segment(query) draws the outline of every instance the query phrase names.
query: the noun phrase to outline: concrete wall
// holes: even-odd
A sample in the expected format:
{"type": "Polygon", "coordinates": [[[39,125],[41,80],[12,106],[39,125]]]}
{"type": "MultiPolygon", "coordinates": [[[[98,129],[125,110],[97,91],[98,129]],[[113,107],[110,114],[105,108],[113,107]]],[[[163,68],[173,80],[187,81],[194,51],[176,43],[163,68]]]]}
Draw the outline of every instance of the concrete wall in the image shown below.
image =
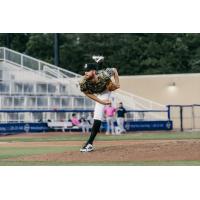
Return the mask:
{"type": "Polygon", "coordinates": [[[172,75],[164,75],[130,76],[121,76],[120,79],[121,89],[140,96],[144,97],[165,105],[172,104],[200,104],[200,74],[176,74],[172,75]]]}

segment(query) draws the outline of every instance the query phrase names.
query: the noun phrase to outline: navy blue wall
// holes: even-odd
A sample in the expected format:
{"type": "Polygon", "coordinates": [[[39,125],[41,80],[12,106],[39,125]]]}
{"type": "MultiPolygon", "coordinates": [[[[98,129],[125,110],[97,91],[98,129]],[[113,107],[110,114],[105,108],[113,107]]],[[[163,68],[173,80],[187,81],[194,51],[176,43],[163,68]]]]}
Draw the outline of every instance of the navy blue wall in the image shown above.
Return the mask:
{"type": "MultiPolygon", "coordinates": [[[[12,134],[27,132],[42,132],[53,131],[47,125],[47,123],[0,123],[0,133],[1,135],[12,134]]],[[[164,130],[171,130],[173,129],[173,125],[172,121],[129,121],[125,122],[125,127],[127,131],[145,131],[164,130]]],[[[106,122],[103,122],[102,125],[102,130],[106,130],[107,125],[106,122]]]]}

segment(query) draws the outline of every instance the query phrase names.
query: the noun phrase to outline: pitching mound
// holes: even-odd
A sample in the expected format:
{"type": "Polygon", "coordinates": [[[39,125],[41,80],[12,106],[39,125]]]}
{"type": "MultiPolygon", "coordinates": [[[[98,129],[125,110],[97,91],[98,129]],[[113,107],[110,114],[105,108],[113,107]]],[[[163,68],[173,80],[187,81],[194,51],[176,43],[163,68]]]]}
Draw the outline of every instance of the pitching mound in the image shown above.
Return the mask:
{"type": "MultiPolygon", "coordinates": [[[[64,162],[70,162],[74,163],[78,162],[87,163],[106,163],[119,162],[142,161],[173,161],[196,160],[200,160],[200,140],[144,140],[142,141],[99,141],[95,143],[96,149],[94,152],[87,153],[83,153],[79,152],[79,149],[81,142],[72,141],[64,142],[54,142],[53,145],[67,145],[76,146],[77,148],[76,150],[72,150],[59,153],[49,153],[40,155],[22,156],[14,159],[16,161],[41,161],[64,162]]],[[[37,146],[45,145],[38,142],[33,144],[37,146]]],[[[12,158],[8,160],[12,160],[12,158]]]]}

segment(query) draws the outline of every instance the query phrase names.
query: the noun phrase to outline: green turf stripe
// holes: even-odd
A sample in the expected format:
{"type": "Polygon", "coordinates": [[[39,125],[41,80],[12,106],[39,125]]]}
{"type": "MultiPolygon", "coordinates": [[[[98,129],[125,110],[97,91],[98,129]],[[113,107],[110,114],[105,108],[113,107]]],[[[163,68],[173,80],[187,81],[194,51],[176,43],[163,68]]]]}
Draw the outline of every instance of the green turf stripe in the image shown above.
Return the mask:
{"type": "MultiPolygon", "coordinates": [[[[167,132],[164,132],[160,133],[143,133],[127,134],[118,136],[114,136],[98,135],[97,136],[96,140],[100,141],[125,140],[158,140],[162,139],[163,140],[168,139],[166,140],[187,139],[200,139],[200,132],[183,133],[167,132]]],[[[65,134],[67,135],[55,136],[50,136],[46,135],[47,137],[27,138],[22,138],[24,137],[18,138],[11,138],[13,137],[1,138],[0,136],[0,142],[39,142],[58,141],[83,141],[87,140],[88,136],[89,135],[83,135],[85,136],[79,135],[69,135],[65,134]]]]}
{"type": "Polygon", "coordinates": [[[95,162],[91,163],[83,162],[63,162],[41,161],[0,161],[0,166],[200,166],[200,160],[196,161],[143,161],[135,162],[137,161],[121,162],[95,162]]]}
{"type": "Polygon", "coordinates": [[[79,150],[79,147],[77,146],[66,146],[62,147],[36,147],[38,148],[30,147],[1,147],[0,150],[0,162],[1,160],[2,159],[13,158],[17,157],[18,159],[20,156],[37,155],[38,155],[50,153],[61,153],[67,151],[72,151],[79,150]]]}

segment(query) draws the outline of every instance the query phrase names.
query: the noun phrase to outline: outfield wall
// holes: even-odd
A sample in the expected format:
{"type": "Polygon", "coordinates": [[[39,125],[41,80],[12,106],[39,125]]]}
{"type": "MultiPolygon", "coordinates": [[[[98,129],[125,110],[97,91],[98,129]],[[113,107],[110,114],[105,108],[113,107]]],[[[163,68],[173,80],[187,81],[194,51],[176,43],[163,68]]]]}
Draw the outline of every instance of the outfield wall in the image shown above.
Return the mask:
{"type": "Polygon", "coordinates": [[[178,107],[171,107],[171,118],[173,121],[173,126],[175,130],[181,130],[181,126],[183,130],[200,130],[200,106],[193,106],[193,104],[200,104],[200,73],[195,74],[182,74],[160,75],[153,75],[131,76],[121,76],[120,81],[121,89],[126,91],[152,100],[161,104],[168,105],[179,105],[178,107]],[[190,106],[184,106],[180,112],[180,105],[188,105],[190,106]],[[181,122],[181,111],[182,113],[182,125],[181,122]]]}
{"type": "Polygon", "coordinates": [[[177,104],[179,105],[198,104],[200,103],[200,72],[195,74],[183,74],[161,75],[155,75],[133,76],[120,76],[120,81],[121,89],[134,94],[150,99],[161,104],[168,105],[177,104]]]}
{"type": "MultiPolygon", "coordinates": [[[[54,131],[54,129],[50,128],[47,123],[0,123],[0,135],[5,135],[21,133],[30,133],[45,132],[54,131]]],[[[173,122],[169,120],[165,120],[167,121],[126,121],[125,124],[125,128],[127,132],[134,131],[169,131],[173,129],[173,122]]],[[[102,122],[101,131],[106,131],[107,127],[107,123],[104,120],[103,124],[102,122]]],[[[82,131],[81,129],[73,128],[71,128],[66,130],[70,131],[82,131]]],[[[60,131],[62,131],[61,128],[60,131]]],[[[115,125],[116,127],[116,122],[115,125]]]]}

